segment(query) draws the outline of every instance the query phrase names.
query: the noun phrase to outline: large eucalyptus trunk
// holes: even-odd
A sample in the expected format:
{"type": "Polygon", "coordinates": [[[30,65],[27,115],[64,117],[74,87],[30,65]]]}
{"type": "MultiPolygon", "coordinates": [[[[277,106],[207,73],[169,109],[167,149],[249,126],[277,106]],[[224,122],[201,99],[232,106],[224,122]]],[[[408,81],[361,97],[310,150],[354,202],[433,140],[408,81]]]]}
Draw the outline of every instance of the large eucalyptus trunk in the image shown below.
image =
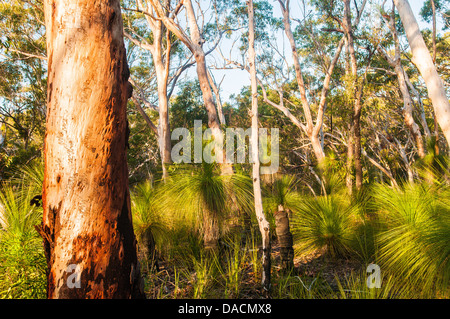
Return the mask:
{"type": "Polygon", "coordinates": [[[262,267],[263,265],[262,282],[263,288],[268,292],[270,288],[271,266],[271,254],[270,231],[270,225],[265,217],[263,209],[261,190],[259,151],[258,120],[258,99],[256,69],[255,61],[256,61],[254,45],[255,40],[254,27],[254,17],[253,0],[246,1],[248,5],[249,27],[249,45],[248,54],[251,79],[252,100],[251,123],[251,139],[253,164],[252,171],[255,208],[256,217],[259,225],[259,229],[262,236],[262,248],[263,252],[262,257],[262,267]]]}
{"type": "Polygon", "coordinates": [[[412,60],[419,70],[426,84],[428,91],[428,95],[431,99],[436,116],[438,122],[448,143],[450,144],[450,103],[446,94],[445,88],[442,80],[438,74],[429,51],[424,41],[417,22],[408,1],[404,0],[394,0],[394,3],[397,8],[409,42],[412,54],[412,60]]]}
{"type": "Polygon", "coordinates": [[[43,223],[38,229],[43,238],[48,267],[48,298],[132,298],[144,296],[136,250],[136,241],[132,226],[126,157],[127,133],[126,104],[132,90],[128,81],[129,73],[123,40],[122,19],[119,1],[59,0],[46,0],[44,3],[48,59],[48,98],[45,146],[45,170],[43,190],[43,223]]]}

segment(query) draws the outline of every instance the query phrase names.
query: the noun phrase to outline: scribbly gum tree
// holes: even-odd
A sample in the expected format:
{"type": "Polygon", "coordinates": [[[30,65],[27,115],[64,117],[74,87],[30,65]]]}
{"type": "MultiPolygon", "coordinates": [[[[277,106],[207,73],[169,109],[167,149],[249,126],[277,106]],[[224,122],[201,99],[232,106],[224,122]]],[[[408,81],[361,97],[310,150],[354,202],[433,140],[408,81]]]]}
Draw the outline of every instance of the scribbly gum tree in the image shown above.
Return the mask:
{"type": "Polygon", "coordinates": [[[48,267],[48,298],[129,298],[144,297],[136,250],[136,241],[132,226],[126,157],[127,130],[126,103],[132,92],[128,81],[129,73],[123,40],[122,20],[119,0],[98,1],[82,0],[45,0],[44,4],[48,57],[48,98],[45,149],[45,173],[43,189],[43,203],[44,211],[42,224],[38,229],[43,238],[48,267]],[[80,281],[79,288],[67,284],[72,275],[80,281]]]}

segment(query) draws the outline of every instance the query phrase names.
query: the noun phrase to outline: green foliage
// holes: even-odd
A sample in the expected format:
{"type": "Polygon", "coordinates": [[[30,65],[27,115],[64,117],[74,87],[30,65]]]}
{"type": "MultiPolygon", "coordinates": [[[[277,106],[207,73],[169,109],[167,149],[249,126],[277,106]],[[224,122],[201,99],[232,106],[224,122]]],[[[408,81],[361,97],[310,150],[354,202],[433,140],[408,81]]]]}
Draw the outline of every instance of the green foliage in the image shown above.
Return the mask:
{"type": "Polygon", "coordinates": [[[277,179],[272,184],[267,187],[268,188],[264,194],[264,203],[267,210],[273,212],[277,210],[279,205],[281,205],[286,209],[292,209],[297,202],[301,200],[301,195],[296,191],[297,185],[299,182],[295,176],[284,175],[277,179]]]}

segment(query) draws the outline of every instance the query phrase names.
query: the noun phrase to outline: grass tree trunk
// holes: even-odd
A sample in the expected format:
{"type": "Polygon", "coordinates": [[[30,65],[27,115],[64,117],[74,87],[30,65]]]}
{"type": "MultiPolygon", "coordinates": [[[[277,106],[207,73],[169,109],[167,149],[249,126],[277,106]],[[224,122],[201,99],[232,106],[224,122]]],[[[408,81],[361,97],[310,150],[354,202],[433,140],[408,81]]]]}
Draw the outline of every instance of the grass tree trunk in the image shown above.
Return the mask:
{"type": "Polygon", "coordinates": [[[263,268],[262,281],[263,288],[268,292],[270,288],[271,272],[271,254],[270,231],[270,227],[269,223],[265,217],[263,210],[261,190],[259,151],[258,126],[258,110],[256,64],[255,66],[256,57],[254,45],[255,40],[254,25],[254,15],[253,0],[246,1],[248,5],[249,27],[249,47],[248,54],[250,69],[252,94],[251,129],[251,138],[253,165],[252,171],[255,206],[255,212],[262,238],[262,248],[263,252],[262,257],[262,264],[263,268]]]}
{"type": "Polygon", "coordinates": [[[413,57],[412,60],[419,70],[426,84],[428,90],[428,94],[432,102],[436,117],[439,124],[448,143],[450,143],[450,103],[447,97],[443,82],[436,70],[433,60],[423,38],[418,25],[411,8],[407,0],[394,0],[394,3],[397,8],[409,42],[413,57]]]}
{"type": "Polygon", "coordinates": [[[39,231],[43,238],[48,267],[48,285],[47,294],[49,298],[127,298],[144,297],[136,249],[136,241],[132,226],[126,157],[127,124],[126,113],[126,104],[132,90],[128,80],[129,74],[124,45],[120,1],[60,0],[46,0],[44,3],[48,59],[48,98],[45,149],[45,173],[43,189],[43,221],[39,231]]]}
{"type": "Polygon", "coordinates": [[[167,93],[167,78],[165,72],[165,67],[163,61],[159,59],[155,59],[155,66],[157,81],[158,82],[159,120],[158,134],[160,149],[161,158],[163,173],[163,179],[167,179],[168,175],[166,164],[171,164],[171,136],[170,132],[169,111],[167,93]]]}
{"type": "Polygon", "coordinates": [[[294,261],[293,237],[290,228],[288,213],[284,208],[283,205],[279,205],[278,210],[275,214],[276,231],[278,242],[280,246],[281,264],[281,269],[288,272],[293,269],[294,265],[293,259],[294,261]]]}

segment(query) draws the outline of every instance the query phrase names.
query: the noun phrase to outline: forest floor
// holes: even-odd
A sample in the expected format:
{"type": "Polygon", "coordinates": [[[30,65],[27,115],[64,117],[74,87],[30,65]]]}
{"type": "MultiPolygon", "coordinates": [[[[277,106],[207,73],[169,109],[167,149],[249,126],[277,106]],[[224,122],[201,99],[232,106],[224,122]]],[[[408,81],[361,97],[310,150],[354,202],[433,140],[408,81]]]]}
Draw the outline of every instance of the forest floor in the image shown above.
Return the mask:
{"type": "MultiPolygon", "coordinates": [[[[189,298],[221,299],[228,298],[253,299],[267,298],[266,293],[261,289],[260,280],[260,274],[255,274],[253,265],[247,262],[240,265],[238,286],[231,292],[226,292],[225,284],[223,284],[223,273],[216,273],[212,271],[208,274],[199,274],[199,269],[177,266],[174,261],[158,260],[158,269],[143,271],[146,282],[146,291],[148,298],[178,299],[189,298]]],[[[296,298],[296,294],[283,293],[291,283],[302,284],[306,291],[312,291],[312,285],[326,287],[330,291],[338,291],[337,277],[341,283],[354,273],[359,273],[365,270],[365,265],[356,260],[341,258],[331,258],[318,251],[294,259],[294,269],[287,275],[280,270],[280,248],[275,241],[272,247],[272,284],[270,298],[296,298]]],[[[306,297],[301,293],[300,298],[306,297]]]]}

